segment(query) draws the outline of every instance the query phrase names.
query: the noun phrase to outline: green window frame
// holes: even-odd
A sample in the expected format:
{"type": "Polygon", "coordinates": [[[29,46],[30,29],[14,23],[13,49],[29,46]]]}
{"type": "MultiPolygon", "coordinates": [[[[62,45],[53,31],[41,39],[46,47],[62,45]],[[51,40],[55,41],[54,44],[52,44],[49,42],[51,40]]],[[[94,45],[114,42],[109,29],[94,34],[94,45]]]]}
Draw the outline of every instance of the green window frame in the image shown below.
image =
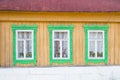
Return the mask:
{"type": "Polygon", "coordinates": [[[85,39],[85,63],[88,64],[90,62],[94,63],[98,63],[102,62],[106,64],[108,63],[108,27],[109,29],[108,25],[84,25],[85,39]],[[100,30],[104,31],[104,36],[103,34],[104,38],[104,43],[103,41],[104,45],[103,43],[104,47],[104,51],[103,49],[104,53],[104,58],[102,59],[89,59],[88,52],[88,31],[90,31],[91,30],[100,30]]]}
{"type": "Polygon", "coordinates": [[[59,63],[60,64],[68,62],[71,64],[72,64],[73,58],[73,42],[72,44],[73,36],[73,30],[74,26],[72,25],[67,26],[65,25],[54,25],[56,26],[52,25],[49,24],[48,27],[49,31],[49,35],[50,49],[50,64],[55,63],[59,63]],[[62,30],[60,31],[65,30],[69,30],[69,47],[68,45],[69,49],[69,59],[53,59],[53,43],[52,39],[53,37],[52,32],[55,30],[62,30]]]}
{"type": "Polygon", "coordinates": [[[33,63],[36,67],[36,35],[37,29],[37,25],[27,25],[23,24],[19,25],[12,24],[13,40],[13,64],[15,67],[17,63],[24,64],[28,64],[33,63]],[[29,30],[33,31],[33,44],[34,42],[33,47],[33,55],[34,55],[33,59],[27,59],[23,60],[25,59],[19,60],[17,59],[16,55],[17,51],[16,53],[17,46],[15,45],[17,45],[16,40],[17,39],[16,32],[19,30],[23,31],[21,30],[25,31],[23,30],[29,30]]]}

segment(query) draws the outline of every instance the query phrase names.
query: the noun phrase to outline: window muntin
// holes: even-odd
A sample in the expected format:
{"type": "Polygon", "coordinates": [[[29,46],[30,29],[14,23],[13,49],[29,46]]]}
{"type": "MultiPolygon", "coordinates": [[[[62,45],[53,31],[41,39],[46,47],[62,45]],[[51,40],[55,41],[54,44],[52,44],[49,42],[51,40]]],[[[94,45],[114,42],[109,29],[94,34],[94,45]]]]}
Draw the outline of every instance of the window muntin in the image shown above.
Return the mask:
{"type": "Polygon", "coordinates": [[[53,59],[69,59],[70,57],[70,53],[69,50],[70,52],[69,47],[69,35],[70,37],[69,33],[70,35],[69,30],[53,30],[52,34],[53,36],[53,59]]]}
{"type": "Polygon", "coordinates": [[[16,37],[17,35],[16,40],[16,59],[19,60],[24,60],[33,59],[34,56],[33,51],[34,53],[33,46],[33,30],[16,30],[16,37]]]}
{"type": "Polygon", "coordinates": [[[91,59],[104,59],[104,31],[102,30],[88,30],[88,58],[91,59]]]}

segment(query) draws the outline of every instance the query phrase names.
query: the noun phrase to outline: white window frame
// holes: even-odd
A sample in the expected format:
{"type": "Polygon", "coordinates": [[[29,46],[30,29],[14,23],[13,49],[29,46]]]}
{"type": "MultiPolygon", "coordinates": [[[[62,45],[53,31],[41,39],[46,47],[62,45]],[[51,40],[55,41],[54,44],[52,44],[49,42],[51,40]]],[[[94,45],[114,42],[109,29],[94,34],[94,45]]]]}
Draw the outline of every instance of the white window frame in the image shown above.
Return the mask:
{"type": "MultiPolygon", "coordinates": [[[[52,57],[55,61],[56,59],[59,60],[69,60],[70,58],[70,31],[68,30],[53,30],[52,33],[52,57]],[[68,46],[67,44],[68,48],[68,57],[66,58],[64,58],[60,55],[60,58],[58,58],[54,57],[54,44],[55,38],[54,40],[54,33],[57,32],[67,32],[68,34],[68,40],[67,38],[68,46]]],[[[62,50],[62,44],[60,39],[60,45],[61,49],[60,47],[60,53],[62,52],[61,48],[62,50]]],[[[55,39],[57,40],[59,40],[59,39],[55,39]]]]}
{"type": "MultiPolygon", "coordinates": [[[[33,60],[34,58],[34,42],[33,39],[34,41],[34,37],[33,34],[34,36],[34,31],[32,30],[16,30],[16,59],[19,60],[33,60]],[[32,40],[32,57],[31,58],[27,58],[24,56],[25,57],[23,58],[18,58],[18,39],[19,41],[18,36],[18,32],[31,32],[32,34],[31,35],[31,39],[29,40],[32,40]]],[[[25,49],[26,45],[26,40],[27,39],[23,40],[24,42],[24,46],[25,44],[24,49],[24,54],[25,56],[26,48],[25,49]]]]}
{"type": "MultiPolygon", "coordinates": [[[[105,51],[105,47],[104,47],[105,45],[104,45],[104,30],[88,30],[88,59],[105,59],[105,52],[104,51],[105,51]],[[99,41],[98,39],[94,40],[93,41],[95,41],[95,57],[94,58],[89,56],[90,54],[89,54],[89,41],[90,41],[89,34],[90,32],[97,32],[98,33],[98,32],[102,32],[103,33],[103,39],[102,39],[103,40],[103,57],[97,57],[97,41],[99,41]]],[[[92,41],[92,40],[91,41],[92,41]]],[[[100,40],[101,41],[101,40],[100,40]]]]}

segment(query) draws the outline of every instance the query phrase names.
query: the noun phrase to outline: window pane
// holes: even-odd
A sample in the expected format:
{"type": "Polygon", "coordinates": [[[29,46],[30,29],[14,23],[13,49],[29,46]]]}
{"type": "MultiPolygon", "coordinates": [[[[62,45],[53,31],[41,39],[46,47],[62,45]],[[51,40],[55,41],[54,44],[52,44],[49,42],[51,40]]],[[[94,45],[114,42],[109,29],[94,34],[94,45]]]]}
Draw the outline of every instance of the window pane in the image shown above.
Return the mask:
{"type": "Polygon", "coordinates": [[[18,41],[18,58],[24,58],[24,41],[18,41]]]}
{"type": "Polygon", "coordinates": [[[66,32],[55,32],[54,35],[54,39],[67,39],[68,37],[68,33],[66,32]]]}
{"type": "Polygon", "coordinates": [[[25,32],[21,32],[22,37],[20,38],[23,39],[25,38],[25,32]]]}
{"type": "Polygon", "coordinates": [[[89,41],[89,57],[95,57],[95,41],[89,41]]]}
{"type": "Polygon", "coordinates": [[[59,39],[59,32],[54,32],[54,39],[59,39]]]}
{"type": "Polygon", "coordinates": [[[67,39],[69,37],[67,35],[69,34],[67,32],[63,32],[61,33],[62,35],[62,39],[67,39]]]}
{"type": "Polygon", "coordinates": [[[68,41],[62,41],[62,57],[67,58],[68,56],[68,41]]]}
{"type": "Polygon", "coordinates": [[[31,39],[32,33],[33,32],[26,32],[27,38],[27,39],[31,39]]]}
{"type": "Polygon", "coordinates": [[[26,56],[27,58],[31,58],[32,56],[32,41],[31,40],[27,40],[26,43],[26,56]]]}
{"type": "Polygon", "coordinates": [[[21,32],[18,32],[18,38],[21,39],[22,37],[22,36],[21,32]]]}
{"type": "Polygon", "coordinates": [[[98,32],[97,38],[99,39],[103,39],[103,32],[98,32]]]}
{"type": "Polygon", "coordinates": [[[60,57],[60,41],[54,41],[54,57],[60,57]]]}
{"type": "Polygon", "coordinates": [[[103,57],[103,41],[97,41],[97,57],[103,57]]]}
{"type": "Polygon", "coordinates": [[[91,39],[95,39],[97,34],[97,32],[89,32],[89,38],[91,39]]]}
{"type": "Polygon", "coordinates": [[[32,35],[32,32],[18,32],[18,38],[21,39],[31,39],[32,35]]]}

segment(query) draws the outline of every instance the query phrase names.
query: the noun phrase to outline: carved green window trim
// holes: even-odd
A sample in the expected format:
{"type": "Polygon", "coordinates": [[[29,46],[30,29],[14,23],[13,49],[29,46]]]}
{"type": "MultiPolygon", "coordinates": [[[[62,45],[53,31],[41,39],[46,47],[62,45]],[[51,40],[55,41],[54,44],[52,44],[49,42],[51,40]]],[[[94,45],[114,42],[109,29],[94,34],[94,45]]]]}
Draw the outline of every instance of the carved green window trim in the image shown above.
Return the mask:
{"type": "Polygon", "coordinates": [[[98,25],[84,25],[85,39],[85,61],[87,65],[89,62],[95,63],[104,62],[106,65],[108,62],[108,27],[109,29],[108,25],[102,25],[104,26],[98,25]],[[105,58],[103,59],[88,59],[88,30],[103,30],[104,32],[104,54],[105,58]]]}
{"type": "Polygon", "coordinates": [[[50,64],[55,63],[60,63],[60,64],[68,62],[71,64],[72,64],[73,58],[73,53],[72,55],[73,51],[73,42],[72,44],[73,38],[72,40],[73,36],[73,33],[72,35],[73,31],[73,27],[74,29],[73,25],[66,26],[64,25],[58,25],[54,26],[52,25],[48,25],[49,31],[50,38],[49,36],[50,40],[49,38],[50,42],[50,64]],[[52,56],[53,55],[52,52],[53,48],[52,50],[53,46],[52,48],[52,31],[55,30],[69,30],[70,32],[70,38],[69,42],[70,46],[69,45],[70,51],[70,59],[59,59],[61,60],[57,59],[53,59],[52,56]]]}
{"type": "Polygon", "coordinates": [[[36,65],[36,35],[37,29],[37,25],[31,25],[33,26],[27,25],[17,25],[13,24],[12,26],[13,38],[13,64],[15,67],[17,63],[23,64],[27,64],[34,63],[32,64],[36,65]],[[28,60],[17,60],[16,57],[16,30],[33,30],[33,37],[34,41],[33,39],[34,45],[33,44],[34,53],[33,51],[34,57],[34,59],[30,60],[32,59],[28,60]]]}

